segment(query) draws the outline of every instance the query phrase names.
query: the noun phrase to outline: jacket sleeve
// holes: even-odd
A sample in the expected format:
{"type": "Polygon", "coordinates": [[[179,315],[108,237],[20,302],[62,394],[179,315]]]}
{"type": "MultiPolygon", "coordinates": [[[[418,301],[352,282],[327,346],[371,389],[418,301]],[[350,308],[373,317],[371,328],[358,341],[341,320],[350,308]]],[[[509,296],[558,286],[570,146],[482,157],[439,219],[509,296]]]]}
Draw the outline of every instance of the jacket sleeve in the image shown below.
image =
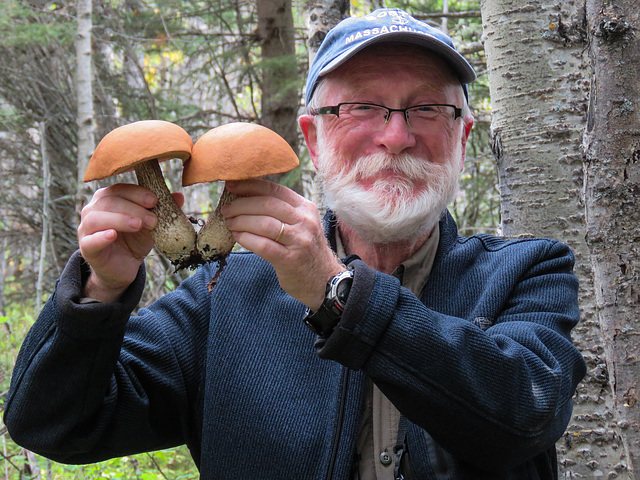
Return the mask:
{"type": "Polygon", "coordinates": [[[377,272],[360,261],[354,262],[355,278],[345,311],[336,331],[326,340],[318,340],[317,347],[319,355],[365,372],[408,419],[425,430],[444,448],[458,458],[481,469],[500,471],[511,468],[552,447],[562,434],[570,419],[573,392],[585,373],[584,360],[571,341],[570,332],[579,319],[577,299],[578,282],[572,272],[573,255],[565,245],[552,241],[534,241],[515,244],[496,251],[488,251],[479,240],[480,248],[467,248],[465,255],[451,254],[431,274],[422,303],[393,277],[377,272]]]}
{"type": "Polygon", "coordinates": [[[192,288],[207,288],[195,279],[149,309],[141,309],[138,315],[130,317],[140,299],[144,284],[143,266],[136,280],[117,304],[80,303],[82,284],[89,272],[81,256],[77,252],[70,260],[59,280],[55,291],[27,336],[17,359],[7,400],[4,420],[14,441],[31,450],[62,463],[89,463],[120,456],[174,446],[189,441],[185,419],[195,404],[196,391],[188,386],[200,384],[196,378],[202,370],[198,365],[199,359],[188,354],[199,350],[191,344],[206,339],[205,326],[189,320],[195,310],[209,308],[196,302],[197,297],[207,299],[206,295],[192,296],[192,288]],[[174,315],[168,305],[180,303],[184,315],[174,315]]]}

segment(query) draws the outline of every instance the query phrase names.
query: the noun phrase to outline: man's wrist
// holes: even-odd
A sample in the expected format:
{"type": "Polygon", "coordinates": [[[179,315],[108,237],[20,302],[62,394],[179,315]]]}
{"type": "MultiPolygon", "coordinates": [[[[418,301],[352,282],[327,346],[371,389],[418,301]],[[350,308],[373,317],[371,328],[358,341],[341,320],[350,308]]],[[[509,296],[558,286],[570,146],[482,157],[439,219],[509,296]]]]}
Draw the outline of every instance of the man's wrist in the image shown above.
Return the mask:
{"type": "Polygon", "coordinates": [[[94,273],[91,273],[88,278],[82,292],[83,301],[80,303],[94,303],[98,302],[103,303],[112,303],[118,301],[127,288],[110,288],[104,285],[97,277],[94,273]]]}
{"type": "Polygon", "coordinates": [[[339,322],[347,302],[354,276],[352,269],[347,269],[331,277],[326,285],[324,298],[322,303],[318,309],[314,311],[308,308],[303,320],[304,324],[315,333],[323,337],[328,337],[339,322]]]}

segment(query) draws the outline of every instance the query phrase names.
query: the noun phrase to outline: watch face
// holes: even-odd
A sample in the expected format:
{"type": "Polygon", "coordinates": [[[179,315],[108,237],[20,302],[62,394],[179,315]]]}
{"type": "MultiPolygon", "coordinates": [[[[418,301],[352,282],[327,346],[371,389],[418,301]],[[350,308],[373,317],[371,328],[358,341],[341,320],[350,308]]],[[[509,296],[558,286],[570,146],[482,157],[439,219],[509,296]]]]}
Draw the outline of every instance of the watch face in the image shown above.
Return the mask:
{"type": "Polygon", "coordinates": [[[315,333],[322,336],[329,336],[340,320],[343,311],[346,304],[348,295],[353,281],[353,272],[348,270],[331,278],[327,284],[325,299],[321,307],[315,312],[308,311],[303,322],[315,333]]]}
{"type": "Polygon", "coordinates": [[[351,288],[352,282],[352,277],[347,277],[338,283],[336,290],[336,296],[338,300],[343,306],[346,305],[347,298],[349,294],[351,288]]]}
{"type": "Polygon", "coordinates": [[[329,285],[330,287],[327,293],[325,301],[329,303],[338,303],[340,310],[340,314],[344,309],[353,280],[353,271],[348,270],[335,276],[330,280],[329,285]]]}

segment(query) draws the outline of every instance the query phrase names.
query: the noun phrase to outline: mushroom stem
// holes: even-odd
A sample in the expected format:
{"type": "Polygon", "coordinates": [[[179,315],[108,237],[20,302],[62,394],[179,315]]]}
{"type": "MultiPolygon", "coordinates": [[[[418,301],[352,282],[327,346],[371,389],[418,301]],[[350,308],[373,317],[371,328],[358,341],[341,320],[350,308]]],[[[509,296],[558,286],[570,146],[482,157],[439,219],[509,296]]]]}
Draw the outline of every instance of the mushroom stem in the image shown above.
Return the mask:
{"type": "Polygon", "coordinates": [[[217,206],[215,210],[210,216],[202,229],[197,236],[197,248],[205,263],[219,260],[227,256],[231,251],[235,243],[235,241],[227,226],[226,220],[223,216],[220,211],[223,206],[237,198],[237,195],[231,193],[225,188],[221,195],[217,206]]]}
{"type": "Polygon", "coordinates": [[[178,267],[188,260],[195,249],[196,241],[196,233],[192,224],[175,201],[165,182],[159,163],[157,159],[152,159],[135,165],[135,171],[139,184],[151,190],[158,198],[157,205],[151,209],[157,218],[157,225],[151,232],[157,249],[169,259],[173,265],[178,267]]]}

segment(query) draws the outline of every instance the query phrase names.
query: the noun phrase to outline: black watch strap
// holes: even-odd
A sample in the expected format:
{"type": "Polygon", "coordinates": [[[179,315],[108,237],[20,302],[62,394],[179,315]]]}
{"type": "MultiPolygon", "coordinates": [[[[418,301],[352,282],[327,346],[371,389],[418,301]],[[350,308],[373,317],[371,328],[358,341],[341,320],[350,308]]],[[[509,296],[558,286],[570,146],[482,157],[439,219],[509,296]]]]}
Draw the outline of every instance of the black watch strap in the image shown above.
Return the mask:
{"type": "Polygon", "coordinates": [[[309,328],[315,333],[323,337],[328,337],[340,320],[346,304],[353,280],[353,271],[349,269],[334,276],[328,281],[325,291],[325,298],[323,303],[317,311],[313,312],[308,308],[303,320],[305,324],[309,328]]]}

